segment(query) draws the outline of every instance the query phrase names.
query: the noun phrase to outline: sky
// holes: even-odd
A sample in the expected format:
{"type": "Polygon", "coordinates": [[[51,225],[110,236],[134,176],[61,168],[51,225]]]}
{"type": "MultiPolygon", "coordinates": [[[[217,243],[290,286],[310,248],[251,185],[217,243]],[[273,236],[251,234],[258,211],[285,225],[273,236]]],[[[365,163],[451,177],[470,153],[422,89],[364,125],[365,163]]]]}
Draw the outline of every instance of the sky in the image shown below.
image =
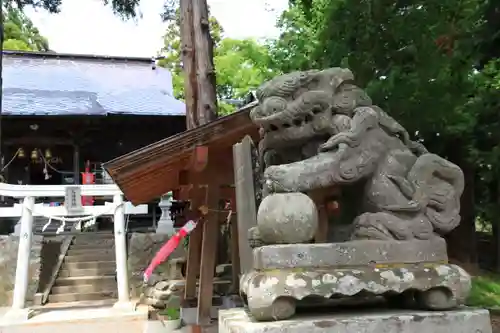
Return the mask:
{"type": "MultiPolygon", "coordinates": [[[[60,14],[50,14],[42,10],[27,9],[26,12],[43,35],[48,38],[50,47],[54,51],[62,53],[89,54],[117,56],[144,57],[155,56],[163,44],[162,39],[166,25],[161,20],[159,14],[162,10],[164,0],[142,0],[140,7],[141,19],[125,21],[114,15],[111,8],[103,6],[102,0],[64,0],[60,14]]],[[[275,23],[278,17],[287,6],[288,0],[208,0],[212,15],[216,17],[225,31],[225,36],[233,38],[260,38],[277,36],[278,31],[275,27],[275,23]]]]}

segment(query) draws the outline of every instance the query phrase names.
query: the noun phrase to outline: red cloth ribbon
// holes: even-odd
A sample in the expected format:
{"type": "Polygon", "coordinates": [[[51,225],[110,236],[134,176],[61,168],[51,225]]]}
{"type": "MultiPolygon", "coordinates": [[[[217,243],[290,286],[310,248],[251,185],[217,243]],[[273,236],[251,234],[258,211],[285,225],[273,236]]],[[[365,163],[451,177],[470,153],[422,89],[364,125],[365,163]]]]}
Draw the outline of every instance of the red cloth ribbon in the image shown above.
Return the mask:
{"type": "Polygon", "coordinates": [[[144,281],[147,282],[151,276],[155,268],[166,260],[173,252],[179,245],[184,238],[196,228],[197,222],[190,220],[175,234],[166,242],[156,254],[147,268],[144,273],[144,281]]]}

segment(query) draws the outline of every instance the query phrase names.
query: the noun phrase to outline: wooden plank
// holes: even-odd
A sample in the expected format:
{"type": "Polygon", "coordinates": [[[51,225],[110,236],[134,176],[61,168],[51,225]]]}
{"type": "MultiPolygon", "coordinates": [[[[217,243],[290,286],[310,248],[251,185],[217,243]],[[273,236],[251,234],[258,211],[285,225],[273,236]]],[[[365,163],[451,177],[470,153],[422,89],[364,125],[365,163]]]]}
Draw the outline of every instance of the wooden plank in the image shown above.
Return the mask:
{"type": "Polygon", "coordinates": [[[212,306],[213,288],[213,284],[217,254],[218,240],[220,231],[219,216],[219,184],[210,184],[208,190],[209,191],[208,204],[210,211],[203,226],[203,234],[201,254],[201,262],[198,295],[197,324],[204,325],[210,324],[210,310],[212,306]]]}
{"type": "Polygon", "coordinates": [[[254,173],[251,153],[253,145],[252,139],[247,135],[241,143],[235,144],[233,148],[234,174],[235,179],[236,195],[238,243],[240,262],[240,273],[245,273],[252,269],[253,265],[252,252],[248,238],[248,231],[251,227],[256,226],[257,217],[256,210],[255,194],[253,172],[254,173]]]}

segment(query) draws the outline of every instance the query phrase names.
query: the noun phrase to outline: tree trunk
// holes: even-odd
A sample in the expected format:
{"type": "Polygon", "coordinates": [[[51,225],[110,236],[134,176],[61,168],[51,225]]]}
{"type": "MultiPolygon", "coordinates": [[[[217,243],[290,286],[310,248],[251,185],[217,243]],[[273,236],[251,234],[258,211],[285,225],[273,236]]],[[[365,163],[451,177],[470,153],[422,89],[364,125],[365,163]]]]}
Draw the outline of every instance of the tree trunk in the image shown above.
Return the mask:
{"type": "Polygon", "coordinates": [[[475,169],[473,164],[463,161],[462,165],[460,165],[464,173],[465,183],[465,187],[461,199],[461,224],[447,236],[448,248],[448,253],[449,257],[459,262],[468,268],[473,270],[477,269],[477,246],[475,222],[475,198],[474,194],[475,176],[475,169]]]}
{"type": "Polygon", "coordinates": [[[185,90],[186,116],[186,126],[188,130],[197,127],[199,123],[199,120],[197,114],[197,98],[198,100],[195,56],[193,20],[193,0],[180,0],[180,28],[182,48],[182,61],[185,80],[184,86],[185,90]]]}
{"type": "Polygon", "coordinates": [[[217,118],[216,80],[213,59],[213,41],[210,35],[207,0],[193,0],[194,42],[196,55],[195,59],[196,65],[197,77],[198,95],[197,108],[199,125],[203,125],[217,118]]]}

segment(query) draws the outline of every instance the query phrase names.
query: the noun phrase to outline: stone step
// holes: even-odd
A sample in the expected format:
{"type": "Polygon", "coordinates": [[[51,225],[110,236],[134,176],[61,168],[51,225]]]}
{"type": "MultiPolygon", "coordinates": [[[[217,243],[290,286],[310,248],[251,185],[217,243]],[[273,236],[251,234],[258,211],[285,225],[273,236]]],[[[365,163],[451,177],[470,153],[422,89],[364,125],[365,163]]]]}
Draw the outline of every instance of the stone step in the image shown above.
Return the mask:
{"type": "Polygon", "coordinates": [[[78,262],[64,262],[62,266],[62,269],[72,270],[77,269],[95,269],[99,268],[116,267],[116,263],[113,259],[109,261],[100,261],[78,262]]]}
{"type": "Polygon", "coordinates": [[[71,262],[81,262],[102,261],[114,261],[115,259],[114,251],[112,252],[104,253],[100,252],[71,255],[68,253],[63,261],[68,263],[71,262]]]}
{"type": "Polygon", "coordinates": [[[116,270],[116,266],[115,265],[111,266],[97,268],[83,269],[61,269],[58,276],[63,278],[66,277],[73,277],[96,276],[114,276],[116,270]]]}
{"type": "Polygon", "coordinates": [[[94,232],[90,231],[88,232],[83,232],[78,234],[75,238],[76,239],[98,239],[96,238],[103,239],[109,239],[114,238],[114,236],[113,232],[109,231],[100,231],[94,232]]]}
{"type": "Polygon", "coordinates": [[[75,250],[83,250],[102,249],[114,249],[114,244],[111,245],[105,242],[104,243],[86,244],[72,244],[70,248],[70,249],[75,250]]]}
{"type": "Polygon", "coordinates": [[[80,301],[60,303],[48,303],[43,305],[37,306],[35,305],[30,308],[36,311],[37,310],[47,311],[46,310],[56,311],[60,309],[64,311],[71,308],[73,310],[79,310],[83,308],[94,308],[94,309],[107,307],[108,308],[112,307],[116,303],[116,299],[104,299],[106,300],[88,301],[80,301]]]}
{"type": "Polygon", "coordinates": [[[68,277],[58,277],[55,282],[55,287],[64,286],[71,286],[91,284],[96,285],[106,285],[115,282],[115,275],[111,276],[90,276],[68,277]]]}
{"type": "Polygon", "coordinates": [[[67,252],[67,256],[89,255],[100,254],[103,256],[114,256],[115,250],[114,248],[108,248],[78,249],[74,249],[72,245],[67,252]]]}
{"type": "Polygon", "coordinates": [[[114,246],[114,242],[115,242],[114,238],[102,238],[92,239],[84,237],[83,239],[77,238],[74,239],[72,245],[86,245],[105,246],[110,246],[108,247],[114,246]]]}
{"type": "Polygon", "coordinates": [[[84,294],[89,293],[99,292],[103,290],[116,290],[117,288],[116,282],[114,280],[108,281],[109,280],[104,280],[99,283],[93,284],[70,285],[64,286],[54,286],[51,291],[51,294],[63,294],[80,293],[84,294]]]}
{"type": "Polygon", "coordinates": [[[83,301],[89,301],[109,299],[117,299],[117,290],[110,290],[108,291],[103,291],[88,293],[78,293],[56,294],[52,294],[48,296],[48,301],[52,303],[70,302],[83,301]]]}

